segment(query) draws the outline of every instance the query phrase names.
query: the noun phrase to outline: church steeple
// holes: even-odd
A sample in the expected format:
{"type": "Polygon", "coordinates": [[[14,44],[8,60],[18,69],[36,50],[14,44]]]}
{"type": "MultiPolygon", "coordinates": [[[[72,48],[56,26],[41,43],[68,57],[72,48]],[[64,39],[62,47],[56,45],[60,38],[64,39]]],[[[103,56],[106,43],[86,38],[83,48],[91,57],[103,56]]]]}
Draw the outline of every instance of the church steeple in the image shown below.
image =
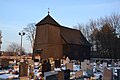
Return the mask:
{"type": "Polygon", "coordinates": [[[48,9],[48,15],[35,25],[36,26],[47,24],[56,25],[56,26],[60,26],[60,24],[55,21],[50,15],[49,13],[50,13],[48,9]]]}

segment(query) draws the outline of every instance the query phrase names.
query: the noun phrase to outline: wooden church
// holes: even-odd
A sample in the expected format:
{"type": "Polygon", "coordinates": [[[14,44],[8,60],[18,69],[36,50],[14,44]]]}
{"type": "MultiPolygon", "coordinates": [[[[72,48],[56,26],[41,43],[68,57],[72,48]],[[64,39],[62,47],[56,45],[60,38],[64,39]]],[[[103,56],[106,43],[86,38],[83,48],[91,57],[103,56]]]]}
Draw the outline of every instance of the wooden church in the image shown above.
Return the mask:
{"type": "Polygon", "coordinates": [[[34,52],[38,50],[41,50],[41,54],[39,55],[43,58],[42,59],[51,58],[55,59],[54,60],[62,58],[64,56],[66,56],[70,58],[71,59],[79,60],[81,61],[85,59],[90,59],[90,50],[91,44],[90,44],[79,30],[72,29],[64,26],[62,26],[58,23],[48,14],[48,15],[39,22],[36,25],[36,33],[34,45],[34,52]]]}

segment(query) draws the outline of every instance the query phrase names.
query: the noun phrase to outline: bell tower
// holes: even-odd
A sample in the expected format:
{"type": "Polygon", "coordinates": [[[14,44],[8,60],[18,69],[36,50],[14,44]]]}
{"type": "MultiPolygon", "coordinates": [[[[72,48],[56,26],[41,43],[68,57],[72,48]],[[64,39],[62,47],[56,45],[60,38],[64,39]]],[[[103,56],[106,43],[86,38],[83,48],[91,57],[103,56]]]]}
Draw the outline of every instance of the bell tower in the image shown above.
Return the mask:
{"type": "Polygon", "coordinates": [[[37,50],[42,50],[41,54],[40,54],[43,60],[44,59],[49,58],[53,58],[55,60],[62,57],[62,41],[60,31],[60,27],[61,27],[59,23],[57,23],[50,15],[48,10],[48,15],[46,17],[36,24],[36,33],[34,47],[35,52],[37,50]]]}

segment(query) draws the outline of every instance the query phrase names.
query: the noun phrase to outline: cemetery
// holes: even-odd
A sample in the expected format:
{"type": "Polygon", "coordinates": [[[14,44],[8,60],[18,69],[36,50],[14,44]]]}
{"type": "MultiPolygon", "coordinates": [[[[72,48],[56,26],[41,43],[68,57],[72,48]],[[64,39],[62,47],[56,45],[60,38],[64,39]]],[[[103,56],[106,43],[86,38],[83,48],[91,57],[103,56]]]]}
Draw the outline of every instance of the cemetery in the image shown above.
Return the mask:
{"type": "Polygon", "coordinates": [[[10,79],[15,80],[48,80],[120,80],[120,72],[119,74],[120,68],[120,62],[119,60],[115,61],[114,59],[110,64],[109,61],[111,60],[103,60],[97,59],[96,61],[91,59],[92,60],[86,60],[86,59],[82,62],[74,60],[70,60],[67,56],[67,58],[64,58],[57,61],[51,60],[53,59],[46,60],[45,59],[43,63],[39,62],[34,62],[34,60],[22,60],[21,62],[17,62],[15,61],[11,62],[8,60],[1,59],[2,63],[1,61],[0,78],[0,80],[6,80],[10,79]]]}
{"type": "MultiPolygon", "coordinates": [[[[21,55],[22,51],[22,48],[21,50],[20,57],[19,55],[15,56],[6,56],[8,57],[1,55],[0,58],[0,80],[120,80],[120,61],[119,59],[101,58],[91,58],[90,54],[91,52],[91,45],[81,32],[80,30],[77,30],[63,26],[62,26],[53,19],[49,14],[39,22],[36,25],[36,33],[33,51],[32,55],[28,57],[25,55],[21,55]],[[37,56],[37,60],[36,58],[37,56]]],[[[23,35],[20,34],[21,35],[21,39],[23,35]]]]}

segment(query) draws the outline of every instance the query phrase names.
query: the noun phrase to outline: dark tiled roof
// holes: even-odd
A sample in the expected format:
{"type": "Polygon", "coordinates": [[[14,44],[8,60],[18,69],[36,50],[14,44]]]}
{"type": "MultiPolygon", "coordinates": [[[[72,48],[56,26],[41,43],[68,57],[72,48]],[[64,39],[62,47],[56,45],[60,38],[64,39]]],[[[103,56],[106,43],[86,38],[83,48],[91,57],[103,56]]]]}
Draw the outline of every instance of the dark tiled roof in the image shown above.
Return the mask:
{"type": "Polygon", "coordinates": [[[82,45],[91,46],[91,45],[86,39],[80,31],[78,30],[73,29],[65,27],[62,26],[61,29],[61,35],[68,44],[73,44],[82,45]]]}
{"type": "Polygon", "coordinates": [[[61,26],[48,14],[46,17],[36,24],[36,26],[47,24],[53,24],[51,25],[61,26]]]}

